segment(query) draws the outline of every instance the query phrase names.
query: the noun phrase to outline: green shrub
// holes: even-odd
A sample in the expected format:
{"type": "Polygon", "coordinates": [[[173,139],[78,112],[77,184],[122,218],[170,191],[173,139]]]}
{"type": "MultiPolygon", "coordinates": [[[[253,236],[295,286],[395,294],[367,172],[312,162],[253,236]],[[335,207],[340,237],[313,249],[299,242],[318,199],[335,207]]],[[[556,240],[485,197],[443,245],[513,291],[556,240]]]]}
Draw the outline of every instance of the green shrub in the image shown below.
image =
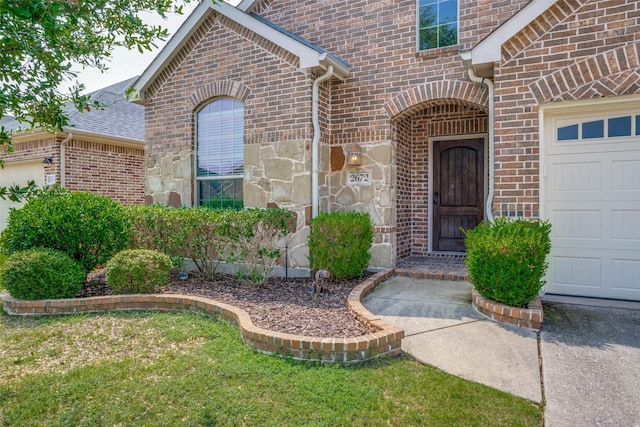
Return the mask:
{"type": "Polygon", "coordinates": [[[158,250],[177,260],[187,258],[192,260],[203,277],[210,280],[215,274],[220,261],[247,263],[249,272],[241,272],[241,277],[253,282],[260,282],[268,278],[281,254],[277,243],[293,226],[295,230],[295,215],[282,209],[249,209],[238,211],[231,209],[214,210],[202,207],[188,208],[171,208],[164,206],[154,205],[152,206],[132,206],[127,209],[131,225],[130,236],[130,247],[158,250]]]}
{"type": "Polygon", "coordinates": [[[229,250],[227,252],[226,260],[230,262],[237,262],[246,263],[249,271],[239,271],[239,277],[243,280],[254,283],[261,283],[271,276],[278,259],[281,255],[281,250],[279,246],[279,240],[295,229],[295,214],[283,209],[268,208],[268,209],[252,208],[237,212],[229,211],[221,213],[219,234],[230,240],[229,250]]]}
{"type": "Polygon", "coordinates": [[[154,292],[167,284],[172,264],[171,260],[167,255],[157,251],[142,249],[135,249],[133,250],[125,250],[115,255],[106,265],[106,281],[114,293],[119,294],[150,293],[154,292]]]}
{"type": "Polygon", "coordinates": [[[170,256],[174,262],[175,267],[179,266],[183,258],[187,258],[193,261],[204,278],[211,279],[214,274],[226,248],[231,240],[219,233],[220,226],[233,211],[220,211],[203,208],[172,208],[165,206],[153,205],[151,206],[129,206],[127,210],[131,224],[130,235],[130,247],[137,249],[148,249],[160,251],[170,256]]]}
{"type": "Polygon", "coordinates": [[[0,288],[4,287],[14,298],[32,300],[62,298],[68,298],[72,297],[82,290],[86,275],[80,264],[73,260],[63,252],[47,248],[36,248],[15,252],[8,257],[0,270],[0,288]]]}
{"type": "Polygon", "coordinates": [[[0,245],[5,252],[9,254],[19,251],[39,247],[46,247],[62,251],[81,264],[86,273],[99,265],[103,265],[116,253],[127,246],[129,225],[122,206],[106,197],[88,192],[73,192],[57,187],[53,187],[49,189],[40,190],[20,209],[11,209],[7,225],[0,238],[0,245]]]}
{"type": "Polygon", "coordinates": [[[310,263],[313,270],[328,269],[334,278],[341,279],[347,279],[361,276],[368,266],[370,258],[370,252],[373,240],[373,226],[369,213],[357,212],[336,212],[321,214],[311,220],[311,230],[309,239],[310,263]]]}
{"type": "Polygon", "coordinates": [[[551,226],[548,222],[520,220],[512,221],[502,217],[488,224],[482,224],[471,230],[464,231],[467,250],[466,260],[471,282],[477,291],[485,297],[511,306],[524,307],[537,295],[545,282],[542,279],[548,266],[546,258],[550,250],[550,234],[551,226]]]}

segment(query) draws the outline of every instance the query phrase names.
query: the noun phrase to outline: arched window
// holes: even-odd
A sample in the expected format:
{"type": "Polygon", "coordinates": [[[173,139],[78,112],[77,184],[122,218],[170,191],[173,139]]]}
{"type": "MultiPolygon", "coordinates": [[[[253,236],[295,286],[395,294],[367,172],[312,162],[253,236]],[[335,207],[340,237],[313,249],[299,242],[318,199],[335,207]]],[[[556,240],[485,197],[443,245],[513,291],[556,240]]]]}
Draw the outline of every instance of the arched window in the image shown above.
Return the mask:
{"type": "Polygon", "coordinates": [[[197,201],[199,205],[214,208],[232,208],[241,209],[243,205],[243,177],[244,155],[243,145],[244,125],[244,107],[242,103],[230,98],[219,98],[207,104],[197,112],[196,131],[196,171],[197,201]]]}

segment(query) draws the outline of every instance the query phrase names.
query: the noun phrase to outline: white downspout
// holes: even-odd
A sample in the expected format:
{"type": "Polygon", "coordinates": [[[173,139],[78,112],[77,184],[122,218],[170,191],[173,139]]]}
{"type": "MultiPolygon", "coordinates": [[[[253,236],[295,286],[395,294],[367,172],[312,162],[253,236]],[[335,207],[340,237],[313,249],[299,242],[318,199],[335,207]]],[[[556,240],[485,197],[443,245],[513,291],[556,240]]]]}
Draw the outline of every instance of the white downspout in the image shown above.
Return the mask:
{"type": "Polygon", "coordinates": [[[71,132],[69,132],[64,140],[60,144],[60,185],[63,189],[66,184],[66,162],[65,158],[66,150],[66,144],[71,140],[73,136],[71,132]]]}
{"type": "Polygon", "coordinates": [[[312,198],[312,217],[314,218],[318,215],[319,199],[319,186],[318,182],[319,158],[319,150],[320,130],[318,114],[319,85],[328,79],[333,75],[333,66],[329,66],[326,73],[316,79],[313,84],[312,97],[312,120],[313,128],[312,151],[312,180],[311,184],[312,198]]]}
{"type": "Polygon", "coordinates": [[[488,88],[488,145],[489,143],[488,152],[488,188],[488,193],[485,208],[486,217],[487,221],[493,221],[492,207],[495,191],[494,192],[495,160],[495,155],[494,148],[495,144],[494,137],[494,85],[492,80],[476,76],[471,65],[467,63],[467,68],[469,77],[472,82],[480,84],[481,88],[485,83],[488,88]]]}

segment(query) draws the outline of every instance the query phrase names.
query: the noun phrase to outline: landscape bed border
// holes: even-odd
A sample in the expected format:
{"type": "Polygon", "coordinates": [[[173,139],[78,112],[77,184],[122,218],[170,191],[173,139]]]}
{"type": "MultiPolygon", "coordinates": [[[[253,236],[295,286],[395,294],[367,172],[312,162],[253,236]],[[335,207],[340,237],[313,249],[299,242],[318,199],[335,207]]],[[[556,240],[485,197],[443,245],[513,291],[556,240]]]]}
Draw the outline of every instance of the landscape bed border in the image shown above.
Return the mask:
{"type": "Polygon", "coordinates": [[[359,364],[376,358],[402,354],[401,342],[404,337],[404,331],[383,321],[380,317],[374,315],[365,308],[361,300],[379,284],[394,275],[394,269],[388,269],[374,274],[352,289],[348,299],[348,308],[351,315],[368,328],[371,332],[360,336],[340,338],[302,336],[268,330],[254,325],[248,313],[240,308],[204,297],[169,294],[140,294],[101,296],[97,297],[37,300],[33,301],[14,299],[6,290],[0,294],[0,300],[4,309],[7,314],[25,316],[64,315],[84,313],[120,311],[158,311],[162,312],[179,311],[195,312],[207,315],[212,318],[225,320],[239,327],[243,341],[258,352],[292,358],[293,360],[326,363],[359,364]]]}

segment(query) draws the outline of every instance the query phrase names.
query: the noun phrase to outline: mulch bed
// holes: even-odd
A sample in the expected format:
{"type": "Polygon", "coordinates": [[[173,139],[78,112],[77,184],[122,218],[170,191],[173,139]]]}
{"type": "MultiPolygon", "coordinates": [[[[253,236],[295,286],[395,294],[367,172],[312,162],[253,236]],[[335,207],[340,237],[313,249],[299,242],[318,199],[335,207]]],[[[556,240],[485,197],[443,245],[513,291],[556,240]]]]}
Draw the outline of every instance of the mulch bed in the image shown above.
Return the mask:
{"type": "MultiPolygon", "coordinates": [[[[364,335],[370,331],[350,316],[347,306],[347,298],[353,288],[372,274],[366,271],[364,276],[353,280],[339,280],[332,282],[330,290],[317,294],[311,294],[311,278],[269,278],[264,284],[258,285],[243,283],[234,276],[218,275],[211,281],[204,280],[191,273],[186,280],[179,280],[176,273],[171,274],[168,285],[164,288],[163,293],[202,296],[243,309],[248,313],[256,326],[274,331],[298,335],[322,337],[350,337],[364,335]]],[[[104,278],[104,270],[91,273],[83,291],[76,297],[84,297],[110,295],[111,291],[104,278]]]]}

